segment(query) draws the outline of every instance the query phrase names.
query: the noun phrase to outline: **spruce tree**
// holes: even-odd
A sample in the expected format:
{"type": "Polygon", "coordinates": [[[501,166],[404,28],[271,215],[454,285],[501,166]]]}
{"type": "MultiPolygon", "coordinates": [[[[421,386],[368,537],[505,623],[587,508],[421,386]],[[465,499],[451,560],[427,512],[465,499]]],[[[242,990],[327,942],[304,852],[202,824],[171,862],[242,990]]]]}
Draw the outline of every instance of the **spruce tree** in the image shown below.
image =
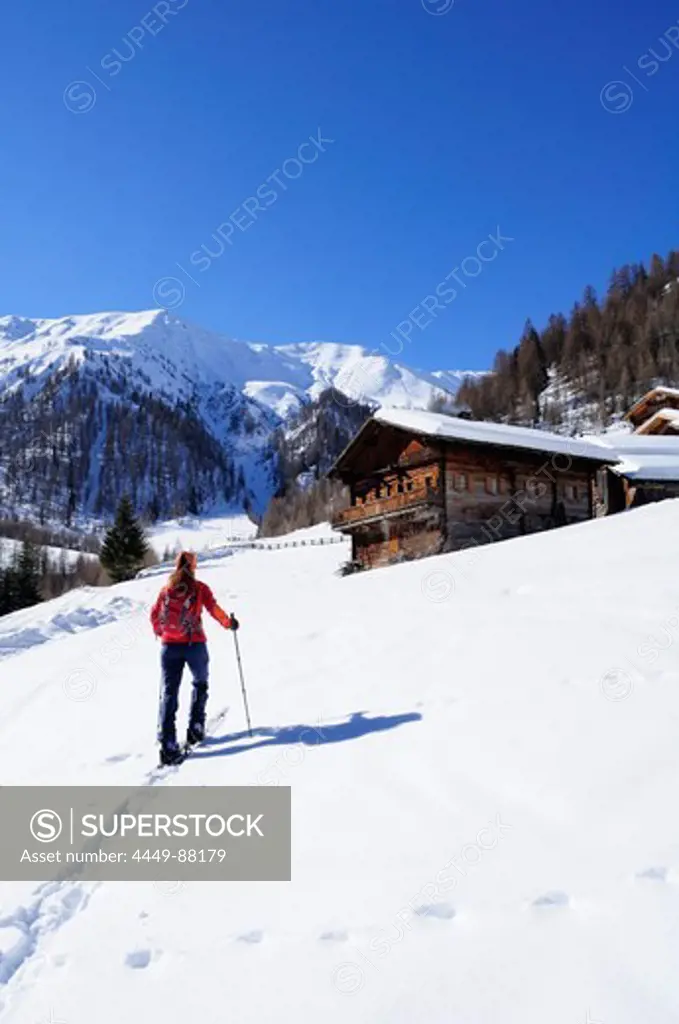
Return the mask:
{"type": "Polygon", "coordinates": [[[135,515],[129,497],[124,495],[118,506],[113,526],[107,531],[100,555],[100,563],[115,583],[132,579],[143,565],[148,545],[143,529],[135,515]]]}

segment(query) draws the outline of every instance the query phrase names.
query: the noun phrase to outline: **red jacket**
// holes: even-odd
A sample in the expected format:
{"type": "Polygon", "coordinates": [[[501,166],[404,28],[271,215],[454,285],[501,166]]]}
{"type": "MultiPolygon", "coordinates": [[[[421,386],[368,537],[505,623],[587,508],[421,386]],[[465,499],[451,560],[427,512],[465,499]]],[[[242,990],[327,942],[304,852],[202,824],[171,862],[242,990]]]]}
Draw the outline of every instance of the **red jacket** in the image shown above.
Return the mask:
{"type": "Polygon", "coordinates": [[[165,643],[197,643],[206,642],[201,616],[203,607],[227,630],[232,624],[231,617],[218,605],[210,588],[204,582],[196,581],[195,590],[186,597],[186,588],[182,585],[172,588],[168,585],[161,590],[150,614],[150,618],[155,634],[165,643]]]}

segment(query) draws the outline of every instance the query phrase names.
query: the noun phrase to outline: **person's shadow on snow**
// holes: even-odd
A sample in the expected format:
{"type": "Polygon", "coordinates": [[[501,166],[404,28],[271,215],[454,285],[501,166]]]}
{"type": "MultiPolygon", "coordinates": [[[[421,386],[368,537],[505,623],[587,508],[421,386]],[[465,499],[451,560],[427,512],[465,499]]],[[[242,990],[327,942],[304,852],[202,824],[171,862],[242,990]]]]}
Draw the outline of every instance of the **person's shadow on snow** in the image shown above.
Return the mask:
{"type": "Polygon", "coordinates": [[[205,758],[227,756],[267,746],[304,744],[310,746],[341,742],[361,737],[371,733],[391,729],[407,723],[422,720],[422,714],[415,712],[405,713],[396,715],[367,717],[364,712],[354,712],[347,721],[330,724],[320,722],[315,725],[304,724],[287,726],[276,728],[264,727],[252,729],[252,738],[247,730],[209,738],[191,754],[191,758],[205,758]],[[251,742],[233,746],[224,747],[219,745],[235,743],[246,738],[251,742]]]}

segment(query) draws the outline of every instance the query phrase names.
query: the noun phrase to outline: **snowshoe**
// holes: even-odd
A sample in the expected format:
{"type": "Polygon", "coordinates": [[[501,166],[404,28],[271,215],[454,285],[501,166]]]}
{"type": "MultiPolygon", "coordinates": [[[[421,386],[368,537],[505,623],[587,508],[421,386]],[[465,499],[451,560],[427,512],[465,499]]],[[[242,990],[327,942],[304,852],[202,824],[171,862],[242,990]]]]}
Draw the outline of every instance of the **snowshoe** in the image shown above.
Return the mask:
{"type": "Polygon", "coordinates": [[[171,747],[167,748],[161,748],[160,755],[160,766],[171,766],[180,765],[184,760],[186,756],[185,751],[178,747],[171,747]]]}
{"type": "Polygon", "coordinates": [[[205,738],[205,728],[203,725],[196,724],[189,726],[186,738],[186,745],[189,747],[202,743],[205,738]]]}

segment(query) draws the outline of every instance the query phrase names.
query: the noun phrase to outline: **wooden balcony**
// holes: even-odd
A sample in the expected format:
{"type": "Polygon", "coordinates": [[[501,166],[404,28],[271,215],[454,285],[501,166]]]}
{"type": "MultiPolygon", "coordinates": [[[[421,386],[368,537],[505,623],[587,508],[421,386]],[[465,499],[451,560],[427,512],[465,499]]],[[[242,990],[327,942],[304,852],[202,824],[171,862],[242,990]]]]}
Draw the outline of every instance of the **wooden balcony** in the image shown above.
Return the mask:
{"type": "Polygon", "coordinates": [[[394,495],[387,498],[377,499],[364,504],[351,506],[336,515],[332,521],[332,528],[340,530],[350,530],[352,527],[378,519],[389,518],[422,508],[427,506],[442,507],[444,503],[444,494],[442,488],[427,488],[394,495]]]}

